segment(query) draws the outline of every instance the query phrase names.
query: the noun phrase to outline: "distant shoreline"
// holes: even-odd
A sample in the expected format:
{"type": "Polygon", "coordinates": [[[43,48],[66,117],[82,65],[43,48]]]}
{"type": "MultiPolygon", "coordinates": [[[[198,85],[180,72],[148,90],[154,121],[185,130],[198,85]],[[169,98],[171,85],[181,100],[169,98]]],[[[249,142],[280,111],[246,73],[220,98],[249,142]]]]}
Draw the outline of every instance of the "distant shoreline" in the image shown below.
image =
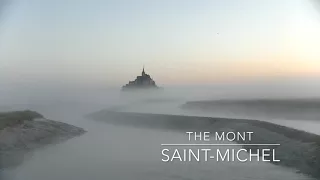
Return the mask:
{"type": "MultiPolygon", "coordinates": [[[[274,164],[295,169],[302,173],[316,178],[320,178],[320,136],[314,134],[291,128],[267,122],[256,120],[217,118],[192,116],[172,115],[151,114],[139,113],[116,112],[114,111],[104,110],[91,114],[86,117],[96,120],[102,121],[116,125],[127,126],[150,128],[155,129],[178,131],[184,133],[187,131],[211,131],[222,132],[226,131],[243,132],[254,132],[254,136],[251,141],[236,141],[237,143],[244,144],[262,144],[277,143],[282,145],[277,147],[277,155],[278,159],[281,159],[281,162],[274,162],[274,164]]],[[[269,146],[257,146],[242,146],[246,149],[256,151],[269,146]]],[[[271,145],[270,148],[274,148],[271,145]]]]}
{"type": "Polygon", "coordinates": [[[222,113],[229,113],[236,114],[241,117],[264,117],[268,119],[277,119],[300,120],[320,120],[320,98],[285,98],[281,99],[279,98],[277,99],[252,99],[234,100],[230,99],[214,100],[189,101],[179,107],[185,110],[203,112],[209,112],[213,113],[217,112],[222,113]]]}

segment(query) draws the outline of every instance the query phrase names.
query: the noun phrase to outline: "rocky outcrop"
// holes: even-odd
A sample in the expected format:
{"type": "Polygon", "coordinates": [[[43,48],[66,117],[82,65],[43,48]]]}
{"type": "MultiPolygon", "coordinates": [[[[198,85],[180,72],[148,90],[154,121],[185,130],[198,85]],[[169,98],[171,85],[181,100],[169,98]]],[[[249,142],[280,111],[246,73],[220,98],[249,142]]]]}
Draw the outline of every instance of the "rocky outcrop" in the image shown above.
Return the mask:
{"type": "Polygon", "coordinates": [[[129,83],[123,86],[122,89],[123,90],[143,89],[153,89],[158,88],[155,82],[151,77],[151,76],[145,73],[144,68],[143,69],[141,76],[137,76],[135,80],[133,81],[129,81],[129,83]]]}
{"type": "Polygon", "coordinates": [[[36,112],[30,111],[20,111],[16,112],[0,113],[0,121],[2,124],[2,128],[0,131],[0,169],[15,166],[21,163],[24,159],[24,155],[31,150],[50,144],[57,143],[85,133],[84,129],[80,128],[64,123],[46,119],[40,114],[36,112]]]}

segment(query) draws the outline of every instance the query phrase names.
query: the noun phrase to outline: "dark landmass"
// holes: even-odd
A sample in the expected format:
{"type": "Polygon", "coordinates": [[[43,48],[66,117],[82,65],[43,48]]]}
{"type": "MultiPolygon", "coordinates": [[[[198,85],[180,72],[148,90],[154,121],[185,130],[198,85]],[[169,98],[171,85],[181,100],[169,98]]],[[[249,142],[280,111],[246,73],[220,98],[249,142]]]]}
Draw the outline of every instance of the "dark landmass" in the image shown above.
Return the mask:
{"type": "MultiPolygon", "coordinates": [[[[267,144],[278,143],[282,145],[276,147],[276,158],[282,160],[274,164],[295,169],[299,172],[320,179],[320,136],[310,133],[279,125],[267,122],[255,120],[217,118],[189,116],[167,115],[154,114],[132,113],[118,112],[103,110],[98,112],[90,114],[86,117],[96,120],[104,121],[116,125],[151,128],[165,130],[174,130],[183,132],[190,131],[231,132],[254,132],[254,134],[251,141],[237,141],[237,143],[247,143],[267,144]]],[[[273,150],[274,146],[245,146],[242,148],[250,149],[254,151],[269,148],[273,150]]]]}
{"type": "Polygon", "coordinates": [[[40,114],[36,112],[32,111],[17,111],[15,112],[0,113],[0,169],[5,168],[13,167],[19,165],[24,159],[25,154],[30,151],[37,148],[47,145],[60,142],[85,133],[83,129],[64,123],[46,119],[40,114]]]}
{"type": "Polygon", "coordinates": [[[144,67],[140,77],[138,75],[134,81],[129,81],[129,83],[123,86],[122,89],[124,91],[132,90],[151,89],[158,89],[158,87],[155,82],[151,77],[151,76],[145,73],[144,69],[144,67]]]}
{"type": "Polygon", "coordinates": [[[0,130],[4,129],[6,127],[10,127],[16,125],[25,121],[31,121],[34,119],[38,118],[42,118],[44,117],[40,114],[36,112],[27,110],[27,111],[6,112],[4,112],[0,113],[0,130]]]}
{"type": "Polygon", "coordinates": [[[320,99],[316,98],[312,99],[304,99],[263,99],[241,100],[222,100],[200,101],[192,101],[188,102],[181,106],[182,109],[191,110],[195,110],[205,112],[231,112],[238,115],[239,117],[256,116],[269,118],[276,119],[305,120],[320,120],[320,99]]]}

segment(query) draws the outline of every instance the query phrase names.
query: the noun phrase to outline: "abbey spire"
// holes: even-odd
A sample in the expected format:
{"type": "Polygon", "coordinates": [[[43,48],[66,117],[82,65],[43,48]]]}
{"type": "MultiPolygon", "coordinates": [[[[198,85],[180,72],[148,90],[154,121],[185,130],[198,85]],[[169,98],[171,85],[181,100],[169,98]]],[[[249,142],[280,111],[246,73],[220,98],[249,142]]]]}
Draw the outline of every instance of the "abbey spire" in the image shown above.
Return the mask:
{"type": "Polygon", "coordinates": [[[144,64],[143,67],[142,76],[145,76],[146,74],[144,68],[144,64]]]}

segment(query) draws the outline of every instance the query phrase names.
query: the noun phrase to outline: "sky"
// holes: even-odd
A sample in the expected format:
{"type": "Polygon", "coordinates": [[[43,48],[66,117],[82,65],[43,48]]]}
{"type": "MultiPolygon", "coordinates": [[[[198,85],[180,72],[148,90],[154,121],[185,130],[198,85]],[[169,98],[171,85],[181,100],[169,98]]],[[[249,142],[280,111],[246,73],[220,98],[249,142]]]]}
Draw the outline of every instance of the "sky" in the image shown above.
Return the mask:
{"type": "Polygon", "coordinates": [[[210,84],[218,82],[239,82],[252,79],[269,78],[287,78],[320,77],[320,16],[310,1],[300,0],[245,0],[241,1],[231,0],[161,0],[157,1],[143,0],[77,0],[12,0],[1,17],[0,32],[0,82],[9,84],[20,83],[73,83],[116,86],[121,86],[141,73],[143,65],[156,82],[161,85],[180,84],[210,84]]]}

